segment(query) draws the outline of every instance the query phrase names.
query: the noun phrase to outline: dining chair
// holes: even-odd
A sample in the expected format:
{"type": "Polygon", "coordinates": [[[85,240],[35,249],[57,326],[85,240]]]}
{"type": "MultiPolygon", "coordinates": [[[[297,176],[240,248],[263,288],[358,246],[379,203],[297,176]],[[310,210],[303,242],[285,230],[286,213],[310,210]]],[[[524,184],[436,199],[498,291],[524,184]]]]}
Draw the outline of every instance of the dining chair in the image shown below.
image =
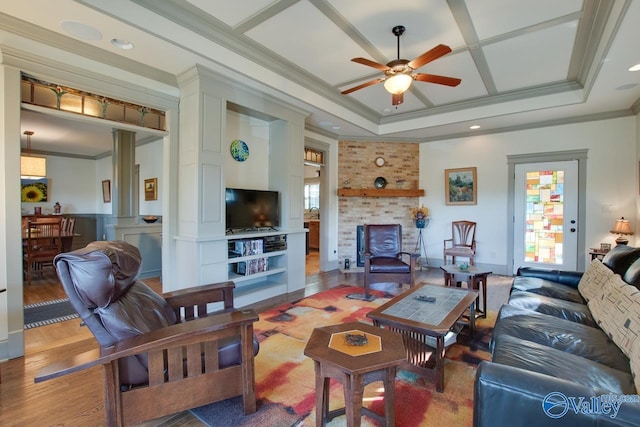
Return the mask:
{"type": "Polygon", "coordinates": [[[49,266],[53,268],[53,260],[55,256],[62,252],[62,234],[61,217],[47,217],[43,218],[34,218],[29,220],[26,232],[26,244],[25,251],[23,255],[25,277],[27,281],[27,285],[31,285],[33,275],[38,274],[42,275],[43,268],[49,266]]]}
{"type": "Polygon", "coordinates": [[[64,217],[62,220],[62,252],[70,252],[72,249],[73,236],[74,232],[76,219],[74,218],[64,217]]]}
{"type": "Polygon", "coordinates": [[[468,221],[454,221],[452,224],[452,238],[444,240],[443,259],[444,264],[446,265],[448,256],[452,257],[452,263],[456,264],[456,257],[469,258],[469,265],[474,265],[475,260],[476,248],[475,234],[476,230],[476,222],[468,221]]]}

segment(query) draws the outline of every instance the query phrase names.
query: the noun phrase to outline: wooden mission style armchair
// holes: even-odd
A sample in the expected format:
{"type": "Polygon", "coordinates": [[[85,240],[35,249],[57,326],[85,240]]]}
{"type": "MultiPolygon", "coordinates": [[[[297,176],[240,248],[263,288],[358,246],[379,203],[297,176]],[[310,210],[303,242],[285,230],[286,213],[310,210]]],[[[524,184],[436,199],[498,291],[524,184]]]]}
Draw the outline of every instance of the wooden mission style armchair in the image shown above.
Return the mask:
{"type": "Polygon", "coordinates": [[[402,252],[402,228],[400,224],[371,224],[364,226],[364,275],[365,299],[370,300],[369,289],[371,283],[389,282],[401,284],[405,283],[413,287],[415,283],[415,277],[416,265],[419,254],[402,252]]]}
{"type": "Polygon", "coordinates": [[[98,365],[102,366],[104,385],[104,402],[107,425],[130,425],[233,397],[242,394],[244,414],[256,412],[254,357],[258,351],[258,343],[253,334],[253,322],[259,319],[254,310],[233,310],[233,281],[177,291],[160,296],[136,278],[140,270],[141,258],[138,249],[124,242],[108,242],[93,242],[83,249],[58,255],[55,260],[58,275],[75,309],[100,344],[100,348],[83,353],[70,360],[48,366],[38,372],[35,381],[40,382],[98,365]],[[217,303],[212,308],[221,309],[214,313],[206,313],[209,303],[217,303]]]}
{"type": "Polygon", "coordinates": [[[447,265],[447,256],[452,257],[452,263],[456,264],[456,257],[469,258],[469,264],[473,266],[475,264],[476,244],[475,238],[476,226],[476,222],[466,221],[454,221],[452,224],[452,238],[444,240],[443,259],[444,264],[447,265]]]}

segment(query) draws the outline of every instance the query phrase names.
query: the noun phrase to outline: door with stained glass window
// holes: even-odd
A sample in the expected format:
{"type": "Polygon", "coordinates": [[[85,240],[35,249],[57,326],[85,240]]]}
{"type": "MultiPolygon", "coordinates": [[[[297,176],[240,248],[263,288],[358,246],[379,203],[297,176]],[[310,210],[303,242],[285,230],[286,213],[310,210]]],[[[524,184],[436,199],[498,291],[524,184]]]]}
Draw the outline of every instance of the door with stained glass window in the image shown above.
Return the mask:
{"type": "Polygon", "coordinates": [[[577,244],[578,172],[578,161],[564,161],[516,165],[515,173],[514,238],[514,272],[521,266],[531,266],[567,270],[575,270],[577,266],[577,244]]]}

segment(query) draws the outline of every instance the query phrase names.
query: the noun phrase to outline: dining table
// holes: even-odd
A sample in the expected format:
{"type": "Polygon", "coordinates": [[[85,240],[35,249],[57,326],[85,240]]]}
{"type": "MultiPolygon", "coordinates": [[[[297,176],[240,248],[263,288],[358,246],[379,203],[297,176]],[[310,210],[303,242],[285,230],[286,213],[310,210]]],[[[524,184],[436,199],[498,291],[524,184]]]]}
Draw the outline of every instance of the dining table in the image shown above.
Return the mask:
{"type": "MultiPolygon", "coordinates": [[[[74,232],[62,231],[61,234],[63,252],[71,251],[74,236],[75,237],[79,237],[82,235],[74,232]]],[[[32,238],[42,239],[52,237],[49,233],[43,233],[42,232],[35,234],[37,235],[32,234],[32,238]]],[[[23,243],[26,243],[29,237],[28,229],[22,229],[22,237],[23,243]]]]}

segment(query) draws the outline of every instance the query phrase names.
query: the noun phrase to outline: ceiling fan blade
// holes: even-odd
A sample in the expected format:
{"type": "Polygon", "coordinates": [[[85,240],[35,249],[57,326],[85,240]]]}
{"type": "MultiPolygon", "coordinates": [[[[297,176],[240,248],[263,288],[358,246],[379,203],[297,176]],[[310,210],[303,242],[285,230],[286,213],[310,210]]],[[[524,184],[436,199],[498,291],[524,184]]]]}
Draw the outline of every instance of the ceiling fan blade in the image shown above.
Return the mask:
{"type": "Polygon", "coordinates": [[[378,63],[365,58],[359,57],[352,59],[350,60],[353,62],[372,67],[382,71],[386,71],[389,70],[389,66],[381,64],[378,63]]]}
{"type": "Polygon", "coordinates": [[[454,87],[460,84],[461,80],[462,79],[456,78],[443,76],[430,74],[418,73],[413,76],[414,80],[419,81],[432,83],[450,86],[454,87]]]}
{"type": "Polygon", "coordinates": [[[372,80],[362,84],[343,91],[342,90],[341,94],[345,95],[366,87],[371,86],[375,84],[380,83],[384,81],[384,78],[380,78],[378,79],[372,80]]]}
{"type": "Polygon", "coordinates": [[[426,64],[447,54],[447,53],[451,52],[451,48],[448,46],[443,44],[439,44],[430,50],[424,53],[418,57],[408,63],[408,66],[414,69],[421,67],[426,64]]]}
{"type": "Polygon", "coordinates": [[[392,105],[395,106],[399,105],[403,103],[403,93],[399,94],[392,94],[392,105]]]}

